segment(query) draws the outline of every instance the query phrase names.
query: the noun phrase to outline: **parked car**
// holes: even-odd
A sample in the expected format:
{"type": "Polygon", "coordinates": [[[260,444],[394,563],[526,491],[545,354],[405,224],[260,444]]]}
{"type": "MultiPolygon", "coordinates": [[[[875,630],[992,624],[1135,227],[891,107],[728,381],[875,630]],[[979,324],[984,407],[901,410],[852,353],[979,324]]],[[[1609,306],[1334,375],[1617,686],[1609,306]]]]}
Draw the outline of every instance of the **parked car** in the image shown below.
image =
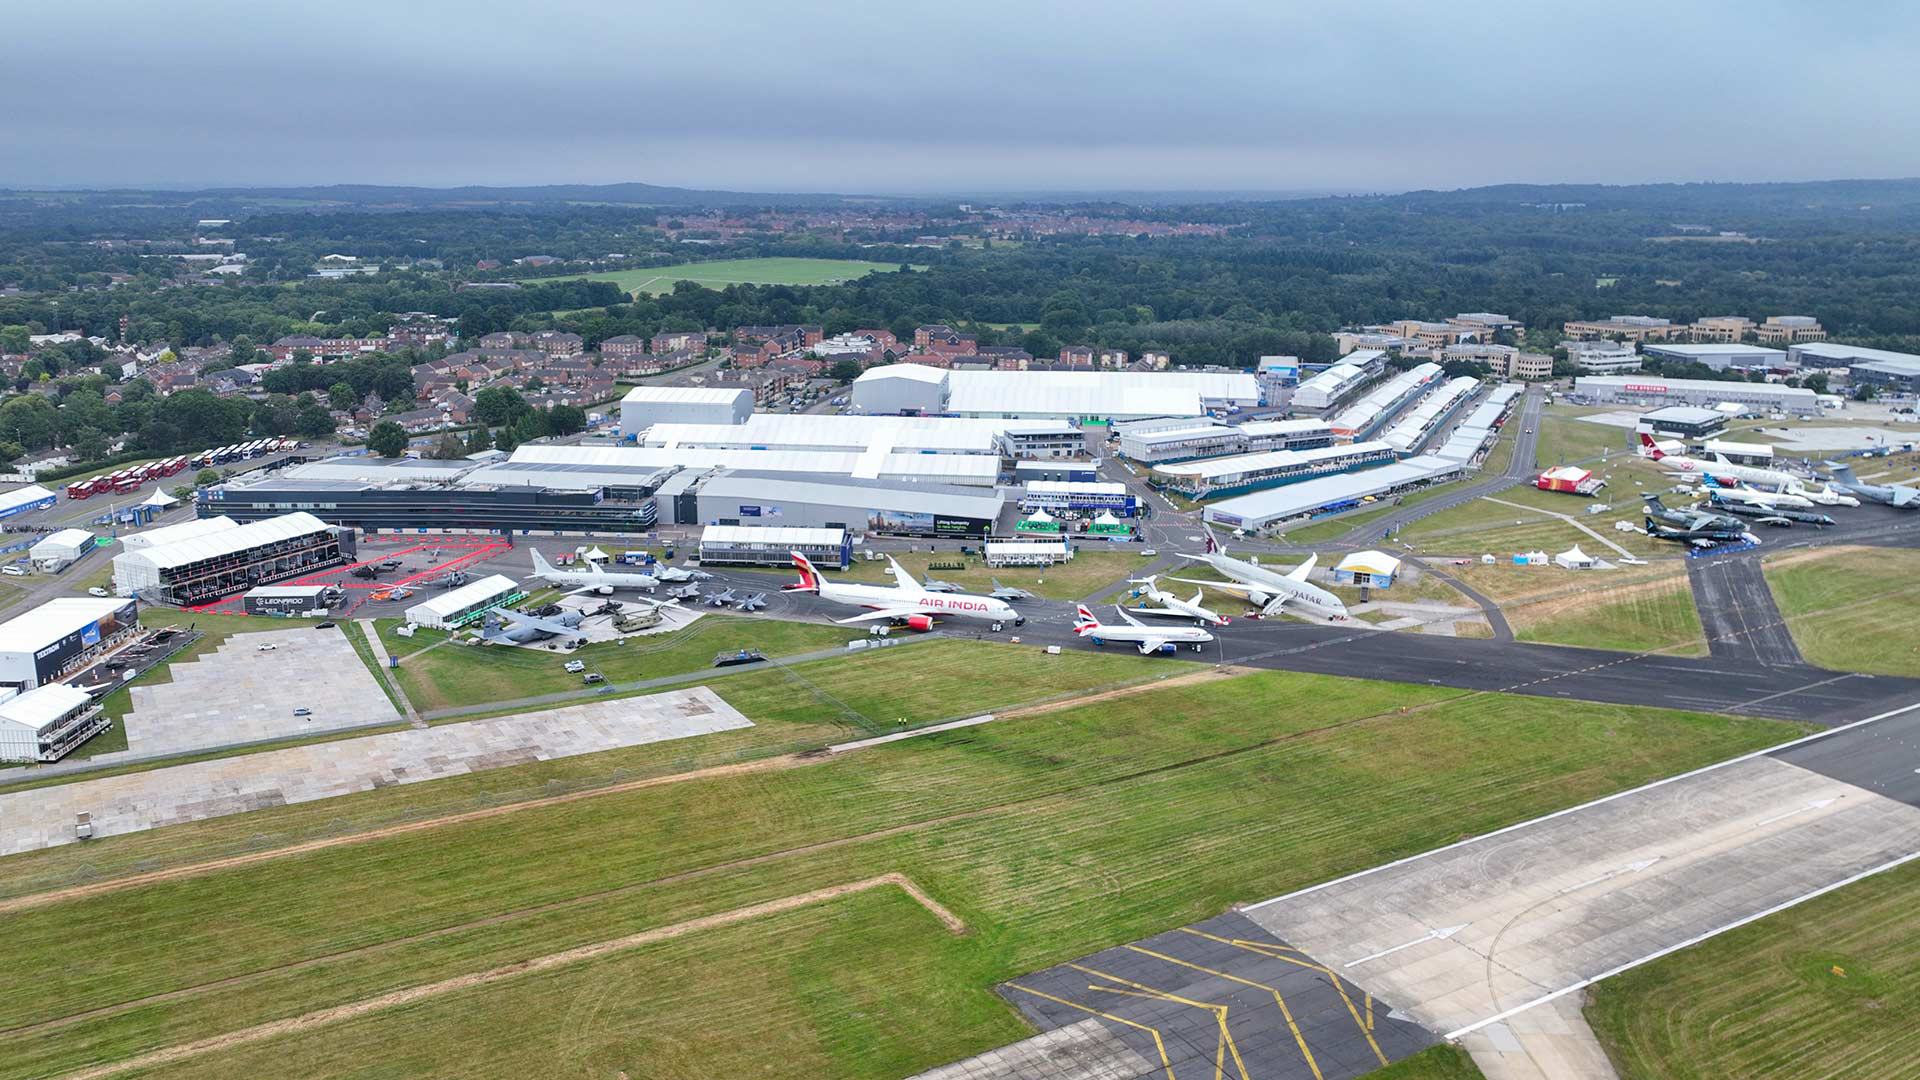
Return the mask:
{"type": "Polygon", "coordinates": [[[257,651],[261,652],[274,651],[277,649],[277,645],[273,644],[262,644],[257,646],[257,651]]]}
{"type": "Polygon", "coordinates": [[[305,707],[298,707],[293,711],[293,715],[297,717],[307,717],[312,715],[312,709],[305,707]]]}
{"type": "Polygon", "coordinates": [[[26,576],[27,571],[18,565],[7,565],[0,568],[0,573],[9,576],[26,576]]]}
{"type": "Polygon", "coordinates": [[[91,586],[87,591],[90,596],[104,598],[110,595],[107,589],[99,586],[91,586]]]}
{"type": "Polygon", "coordinates": [[[585,663],[577,659],[567,661],[563,668],[569,673],[579,673],[585,670],[585,663]]]}

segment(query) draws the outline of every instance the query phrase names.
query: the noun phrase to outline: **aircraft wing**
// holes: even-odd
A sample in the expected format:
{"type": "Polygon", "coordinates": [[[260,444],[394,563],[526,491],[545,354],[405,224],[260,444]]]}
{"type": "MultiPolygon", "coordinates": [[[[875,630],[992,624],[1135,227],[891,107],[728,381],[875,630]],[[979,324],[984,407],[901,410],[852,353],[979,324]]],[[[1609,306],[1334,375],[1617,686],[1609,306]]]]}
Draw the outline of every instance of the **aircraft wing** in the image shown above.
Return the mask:
{"type": "Polygon", "coordinates": [[[581,630],[576,626],[569,626],[553,620],[533,617],[517,611],[501,608],[493,611],[518,627],[540,630],[558,636],[581,636],[581,630]]]}
{"type": "Polygon", "coordinates": [[[1164,639],[1148,638],[1140,641],[1138,645],[1139,651],[1144,655],[1152,654],[1162,648],[1166,643],[1164,639]]]}
{"type": "Polygon", "coordinates": [[[1904,508],[1920,505],[1920,489],[1896,485],[1890,485],[1888,504],[1895,507],[1904,508]]]}
{"type": "Polygon", "coordinates": [[[922,584],[903,568],[890,554],[888,558],[890,571],[894,578],[898,587],[903,589],[918,590],[922,584]]]}
{"type": "Polygon", "coordinates": [[[841,625],[887,619],[905,618],[916,615],[939,614],[920,605],[897,605],[835,621],[841,625]]]}
{"type": "Polygon", "coordinates": [[[1306,582],[1310,574],[1317,564],[1318,557],[1317,553],[1310,556],[1301,564],[1293,570],[1287,573],[1285,577],[1297,582],[1306,582]]]}
{"type": "Polygon", "coordinates": [[[1272,598],[1263,608],[1261,613],[1263,617],[1269,617],[1286,614],[1284,607],[1292,597],[1285,595],[1272,598]]]}

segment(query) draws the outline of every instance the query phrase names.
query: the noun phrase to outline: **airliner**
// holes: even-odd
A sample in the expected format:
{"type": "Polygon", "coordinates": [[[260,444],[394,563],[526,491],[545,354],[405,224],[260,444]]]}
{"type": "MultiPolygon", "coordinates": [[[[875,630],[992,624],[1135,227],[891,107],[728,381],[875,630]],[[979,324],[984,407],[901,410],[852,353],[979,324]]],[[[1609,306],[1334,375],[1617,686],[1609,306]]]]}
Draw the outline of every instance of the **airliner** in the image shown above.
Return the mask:
{"type": "Polygon", "coordinates": [[[1197,652],[1204,643],[1214,640],[1213,634],[1202,628],[1190,626],[1149,626],[1130,616],[1124,607],[1116,605],[1116,609],[1124,620],[1124,624],[1102,624],[1084,604],[1076,606],[1077,617],[1073,628],[1076,635],[1090,638],[1097,647],[1109,641],[1134,644],[1142,655],[1148,655],[1161,650],[1174,651],[1180,645],[1188,645],[1197,652]]]}
{"type": "Polygon", "coordinates": [[[548,563],[538,549],[532,549],[533,575],[557,586],[574,586],[573,594],[593,592],[599,595],[610,595],[617,589],[643,589],[651,592],[660,584],[659,579],[649,574],[630,572],[611,572],[590,560],[585,560],[587,570],[567,570],[557,568],[548,563]]]}
{"type": "Polygon", "coordinates": [[[1227,625],[1230,619],[1203,606],[1204,590],[1197,587],[1195,595],[1190,599],[1182,599],[1175,594],[1158,588],[1156,574],[1140,579],[1129,579],[1129,583],[1145,586],[1143,592],[1146,600],[1162,605],[1157,608],[1141,607],[1132,609],[1134,614],[1146,614],[1193,619],[1203,623],[1220,626],[1227,625]]]}
{"type": "Polygon", "coordinates": [[[784,586],[783,590],[811,592],[828,601],[873,609],[869,612],[835,621],[844,624],[883,620],[919,631],[931,631],[937,618],[956,617],[1022,625],[1026,620],[1008,602],[990,596],[928,590],[889,555],[890,571],[897,584],[893,587],[827,581],[801,552],[790,552],[801,581],[784,586]]]}
{"type": "Polygon", "coordinates": [[[1332,593],[1310,583],[1308,578],[1317,563],[1317,555],[1312,556],[1291,571],[1282,574],[1228,555],[1209,528],[1206,533],[1206,553],[1202,555],[1177,554],[1182,558],[1205,563],[1231,580],[1227,582],[1203,581],[1175,577],[1170,580],[1199,585],[1245,600],[1259,609],[1262,617],[1290,613],[1336,621],[1348,619],[1349,614],[1342,601],[1332,593]]]}

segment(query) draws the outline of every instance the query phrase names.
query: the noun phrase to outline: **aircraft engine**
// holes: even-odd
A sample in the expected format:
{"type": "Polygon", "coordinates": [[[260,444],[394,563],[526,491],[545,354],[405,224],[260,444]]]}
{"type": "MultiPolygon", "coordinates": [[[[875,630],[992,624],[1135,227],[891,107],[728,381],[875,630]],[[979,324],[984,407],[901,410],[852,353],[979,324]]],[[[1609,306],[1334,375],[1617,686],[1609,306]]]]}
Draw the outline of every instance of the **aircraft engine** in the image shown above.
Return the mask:
{"type": "Polygon", "coordinates": [[[930,631],[933,627],[934,621],[932,616],[921,614],[908,617],[905,621],[906,626],[915,631],[930,631]]]}

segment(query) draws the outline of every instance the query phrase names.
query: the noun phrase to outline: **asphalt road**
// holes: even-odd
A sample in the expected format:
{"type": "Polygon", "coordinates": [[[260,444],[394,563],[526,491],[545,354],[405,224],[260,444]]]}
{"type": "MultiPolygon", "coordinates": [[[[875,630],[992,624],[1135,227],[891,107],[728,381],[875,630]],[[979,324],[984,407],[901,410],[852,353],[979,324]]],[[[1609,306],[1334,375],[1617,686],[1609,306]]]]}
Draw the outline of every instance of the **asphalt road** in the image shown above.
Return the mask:
{"type": "Polygon", "coordinates": [[[1791,665],[1801,663],[1800,653],[1765,581],[1759,560],[1750,552],[1693,560],[1688,570],[1693,599],[1714,658],[1763,665],[1791,665]]]}
{"type": "MultiPolygon", "coordinates": [[[[1287,619],[1236,619],[1198,652],[1181,651],[1178,659],[1599,702],[1757,715],[1835,726],[1920,698],[1920,680],[1827,671],[1797,662],[1772,664],[1735,656],[1681,657],[1379,631],[1360,621],[1326,624],[1287,619]]],[[[940,627],[949,636],[1003,640],[1016,635],[1025,643],[1083,650],[1095,647],[1072,633],[1073,605],[1066,601],[1036,600],[1019,604],[1027,624],[993,633],[985,623],[951,619],[940,627]]],[[[810,594],[778,591],[791,575],[712,567],[713,579],[702,584],[708,594],[725,588],[767,593],[766,617],[819,621],[857,614],[858,610],[825,602],[810,594]]],[[[530,560],[523,548],[487,565],[489,570],[530,560]]],[[[1110,606],[1095,609],[1100,618],[1118,618],[1110,606]]],[[[1167,663],[1166,656],[1141,657],[1142,664],[1167,663]]],[[[1115,644],[1108,651],[1132,648],[1115,644]]]]}

